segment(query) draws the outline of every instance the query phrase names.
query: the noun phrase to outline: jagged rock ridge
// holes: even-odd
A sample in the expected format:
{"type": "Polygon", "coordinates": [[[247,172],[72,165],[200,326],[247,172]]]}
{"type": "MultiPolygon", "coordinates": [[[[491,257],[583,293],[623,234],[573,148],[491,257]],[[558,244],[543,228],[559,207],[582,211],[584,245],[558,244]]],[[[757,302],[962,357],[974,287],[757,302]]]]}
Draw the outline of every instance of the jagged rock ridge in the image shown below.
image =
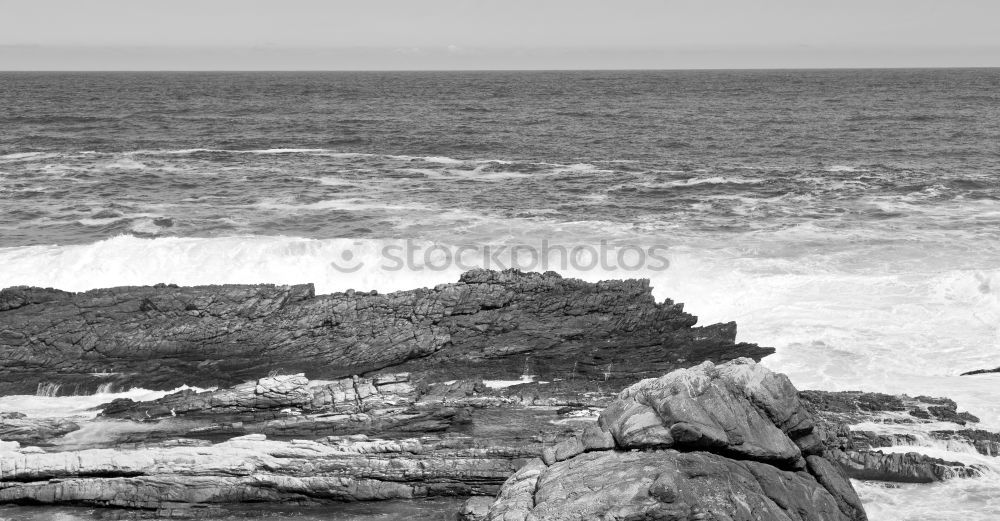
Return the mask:
{"type": "Polygon", "coordinates": [[[589,283],[551,273],[497,272],[478,270],[464,273],[458,283],[382,295],[352,291],[316,296],[312,285],[283,286],[261,285],[119,287],[78,293],[27,287],[7,288],[0,293],[0,394],[34,394],[40,385],[59,384],[61,393],[92,392],[103,384],[168,389],[183,385],[226,386],[265,376],[270,372],[303,373],[310,378],[343,378],[388,369],[441,379],[474,377],[515,378],[528,372],[545,378],[628,379],[659,374],[705,360],[723,361],[743,356],[759,359],[774,350],[735,342],[735,323],[692,328],[697,319],[672,302],[655,303],[647,280],[630,280],[589,283]]]}

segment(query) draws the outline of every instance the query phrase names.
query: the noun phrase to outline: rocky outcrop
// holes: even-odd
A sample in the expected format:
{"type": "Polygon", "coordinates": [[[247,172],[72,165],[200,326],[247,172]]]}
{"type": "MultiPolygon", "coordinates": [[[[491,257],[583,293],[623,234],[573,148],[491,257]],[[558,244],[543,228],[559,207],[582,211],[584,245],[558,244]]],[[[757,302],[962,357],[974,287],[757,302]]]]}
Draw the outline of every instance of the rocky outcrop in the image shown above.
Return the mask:
{"type": "Polygon", "coordinates": [[[939,430],[931,432],[931,436],[938,440],[949,442],[955,442],[968,444],[974,447],[979,454],[994,457],[1000,456],[1000,433],[993,432],[981,429],[962,429],[960,430],[939,430]]]}
{"type": "MultiPolygon", "coordinates": [[[[154,431],[143,433],[146,439],[167,439],[178,436],[214,439],[250,434],[261,434],[286,438],[357,434],[373,435],[383,437],[435,433],[447,430],[455,424],[469,421],[469,412],[463,409],[468,405],[457,401],[452,404],[416,404],[419,393],[410,383],[408,373],[382,375],[374,378],[352,378],[333,381],[310,381],[303,375],[277,375],[218,390],[200,392],[184,390],[153,401],[135,402],[129,399],[119,399],[102,406],[98,420],[126,420],[158,423],[154,431]]],[[[127,440],[115,439],[118,444],[127,440]]]]}
{"type": "Polygon", "coordinates": [[[311,381],[303,375],[274,375],[224,389],[200,392],[185,390],[149,402],[135,402],[129,399],[119,399],[102,406],[101,417],[138,420],[146,420],[170,417],[195,418],[223,418],[235,421],[245,419],[258,421],[276,417],[283,417],[306,413],[332,413],[355,414],[382,408],[413,406],[418,393],[410,383],[408,374],[402,373],[370,378],[351,378],[334,381],[311,381]]]}
{"type": "Polygon", "coordinates": [[[922,396],[912,397],[905,395],[893,395],[878,393],[853,391],[839,392],[813,391],[804,391],[799,394],[804,403],[829,423],[858,423],[875,420],[896,423],[909,423],[923,421],[938,421],[955,423],[963,426],[968,422],[978,423],[979,419],[968,412],[958,411],[956,403],[951,399],[922,396]]]}
{"type": "Polygon", "coordinates": [[[879,393],[847,392],[803,391],[800,395],[801,400],[817,420],[817,436],[822,440],[827,458],[839,465],[850,477],[856,479],[908,483],[927,483],[955,478],[979,477],[984,470],[978,466],[936,458],[917,452],[924,440],[950,440],[975,446],[980,453],[987,454],[994,448],[990,442],[992,433],[968,429],[957,431],[929,431],[916,428],[925,424],[953,423],[960,426],[979,422],[978,418],[967,412],[958,411],[956,403],[949,399],[923,396],[891,395],[879,393]],[[905,433],[898,428],[887,432],[872,429],[879,426],[913,426],[905,433]],[[914,447],[914,452],[890,452],[882,450],[890,447],[914,447]]]}
{"type": "MultiPolygon", "coordinates": [[[[311,382],[302,375],[274,375],[228,388],[201,392],[186,390],[143,403],[122,399],[105,404],[96,419],[83,424],[80,436],[49,439],[47,448],[0,442],[0,503],[68,503],[167,511],[174,515],[190,515],[211,506],[250,501],[288,502],[358,501],[495,494],[507,476],[537,456],[571,425],[594,422],[591,417],[562,414],[559,407],[525,405],[524,390],[491,389],[480,381],[413,386],[405,372],[370,377],[311,382]]],[[[546,395],[545,384],[533,384],[532,400],[559,401],[565,389],[546,395]]],[[[573,398],[576,403],[605,397],[590,395],[573,398]]]]}
{"type": "Polygon", "coordinates": [[[843,472],[821,455],[825,447],[814,434],[815,422],[786,377],[771,372],[749,360],[743,359],[716,366],[709,362],[659,378],[644,380],[625,389],[601,415],[597,425],[559,443],[541,459],[527,465],[508,479],[486,518],[495,521],[594,519],[862,520],[866,518],[861,503],[843,472]]]}
{"type": "Polygon", "coordinates": [[[960,462],[947,461],[914,452],[902,453],[887,453],[871,450],[855,450],[846,452],[832,449],[828,454],[853,479],[907,483],[931,483],[948,479],[978,477],[982,475],[982,469],[966,465],[960,462]]]}
{"type": "Polygon", "coordinates": [[[1000,367],[990,369],[983,369],[973,370],[961,373],[961,376],[966,376],[983,374],[1000,373],[1000,367]]]}
{"type": "Polygon", "coordinates": [[[517,379],[524,373],[553,378],[626,383],[707,360],[719,362],[740,357],[761,358],[774,350],[735,342],[735,323],[693,328],[697,319],[671,300],[656,304],[647,280],[632,280],[589,283],[549,273],[496,272],[479,270],[465,273],[458,283],[382,295],[355,291],[316,296],[311,285],[285,286],[261,285],[123,287],[76,293],[29,287],[8,288],[0,292],[0,394],[34,394],[41,384],[65,394],[92,392],[102,385],[169,389],[185,384],[203,387],[233,385],[277,371],[284,374],[303,373],[309,378],[339,379],[386,370],[411,372],[415,380],[467,378],[517,379]]]}
{"type": "Polygon", "coordinates": [[[811,436],[814,428],[812,418],[799,403],[797,391],[786,377],[775,375],[760,365],[740,362],[716,366],[710,363],[676,371],[657,379],[644,380],[622,391],[617,400],[602,413],[600,420],[621,448],[682,448],[690,450],[708,450],[741,458],[766,462],[789,468],[805,467],[801,449],[814,450],[818,448],[817,440],[811,436]]]}
{"type": "Polygon", "coordinates": [[[694,327],[696,319],[671,301],[656,304],[645,281],[582,282],[552,274],[474,271],[455,284],[388,294],[350,292],[316,296],[310,286],[129,287],[74,294],[35,288],[10,288],[0,292],[0,393],[67,394],[134,385],[164,389],[186,384],[217,389],[180,391],[152,401],[117,400],[103,405],[97,419],[59,420],[4,413],[0,423],[0,503],[64,503],[147,509],[180,514],[228,503],[350,501],[441,496],[476,496],[460,512],[465,519],[694,519],[861,520],[865,515],[847,477],[917,483],[978,475],[976,466],[881,448],[923,444],[928,437],[973,445],[982,454],[997,454],[998,435],[973,428],[978,419],[945,399],[866,393],[797,392],[787,379],[753,363],[773,350],[735,341],[735,324],[694,327]],[[876,427],[934,424],[918,433],[876,427]]]}

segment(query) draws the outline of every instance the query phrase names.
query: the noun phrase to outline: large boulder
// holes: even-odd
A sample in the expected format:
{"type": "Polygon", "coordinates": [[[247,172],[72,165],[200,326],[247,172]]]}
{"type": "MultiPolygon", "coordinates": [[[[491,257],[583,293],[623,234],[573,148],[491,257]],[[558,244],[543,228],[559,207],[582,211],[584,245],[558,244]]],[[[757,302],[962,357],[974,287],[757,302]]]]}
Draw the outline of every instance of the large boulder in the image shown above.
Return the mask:
{"type": "MultiPolygon", "coordinates": [[[[684,453],[669,449],[638,452],[604,451],[587,453],[553,465],[540,474],[534,492],[529,516],[517,517],[494,515],[488,518],[494,521],[520,519],[546,520],[613,519],[656,519],[687,520],[691,519],[748,520],[766,519],[770,521],[847,519],[840,511],[836,499],[805,471],[785,471],[759,462],[735,460],[707,452],[684,453]]],[[[517,499],[523,504],[530,502],[526,497],[517,499]]],[[[505,507],[502,512],[509,513],[513,510],[505,507]]]]}
{"type": "Polygon", "coordinates": [[[748,359],[739,359],[718,366],[710,362],[637,383],[623,390],[601,416],[597,424],[545,451],[543,458],[523,468],[506,481],[487,518],[492,521],[530,521],[585,519],[757,521],[761,519],[787,521],[859,521],[867,519],[858,497],[842,470],[820,455],[824,446],[815,435],[813,415],[800,404],[797,390],[784,375],[774,373],[748,359]]]}
{"type": "Polygon", "coordinates": [[[799,401],[797,391],[786,376],[774,373],[748,359],[742,359],[718,366],[708,362],[689,369],[678,370],[656,379],[643,380],[623,390],[616,401],[602,413],[599,421],[614,437],[619,447],[624,449],[643,448],[682,448],[688,450],[706,450],[788,467],[803,468],[802,445],[811,449],[813,442],[809,436],[815,427],[812,418],[799,401]]]}

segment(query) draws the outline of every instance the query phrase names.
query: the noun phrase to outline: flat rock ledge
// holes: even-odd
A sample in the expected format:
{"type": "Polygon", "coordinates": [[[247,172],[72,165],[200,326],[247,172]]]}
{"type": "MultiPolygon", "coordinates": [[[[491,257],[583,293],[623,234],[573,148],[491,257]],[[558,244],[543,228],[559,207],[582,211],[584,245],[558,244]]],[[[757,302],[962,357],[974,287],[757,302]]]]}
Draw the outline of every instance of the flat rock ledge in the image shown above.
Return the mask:
{"type": "Polygon", "coordinates": [[[471,438],[442,438],[428,437],[394,440],[369,440],[365,436],[329,437],[317,440],[270,441],[265,435],[253,434],[214,444],[202,440],[178,439],[166,444],[135,449],[93,449],[47,453],[35,447],[20,447],[14,442],[0,444],[0,503],[31,504],[73,504],[153,510],[182,510],[211,505],[252,502],[353,501],[396,499],[446,495],[464,496],[496,493],[497,485],[525,461],[496,447],[481,447],[471,438]]]}
{"type": "Polygon", "coordinates": [[[594,425],[544,451],[543,457],[526,465],[507,480],[484,518],[491,521],[528,521],[587,519],[635,519],[748,521],[761,519],[797,521],[867,520],[859,498],[842,470],[824,457],[825,445],[816,434],[814,417],[801,403],[796,390],[785,376],[774,373],[746,358],[719,365],[708,362],[658,378],[643,380],[623,390],[594,425]]]}

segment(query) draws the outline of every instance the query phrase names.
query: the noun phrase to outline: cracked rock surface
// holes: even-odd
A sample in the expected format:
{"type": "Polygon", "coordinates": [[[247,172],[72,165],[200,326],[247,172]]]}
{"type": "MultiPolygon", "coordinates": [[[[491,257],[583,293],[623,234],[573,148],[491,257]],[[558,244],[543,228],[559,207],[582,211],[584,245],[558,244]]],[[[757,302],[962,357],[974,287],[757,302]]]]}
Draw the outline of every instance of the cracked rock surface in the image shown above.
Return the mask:
{"type": "Polygon", "coordinates": [[[723,361],[743,356],[759,359],[774,350],[735,341],[735,323],[693,327],[697,319],[669,300],[657,304],[645,279],[589,283],[552,274],[476,270],[463,274],[458,283],[386,294],[353,291],[315,296],[313,286],[235,285],[180,287],[164,285],[102,289],[78,293],[30,287],[6,288],[0,294],[0,394],[34,394],[42,386],[62,394],[89,393],[104,385],[165,390],[187,385],[202,387],[229,386],[277,372],[283,374],[304,373],[309,379],[338,379],[386,370],[411,372],[415,379],[493,378],[515,379],[526,373],[543,378],[575,378],[610,381],[651,376],[706,360],[723,361]]]}
{"type": "Polygon", "coordinates": [[[867,519],[861,503],[845,474],[822,455],[825,447],[816,436],[813,415],[801,404],[797,392],[785,376],[774,373],[746,358],[719,365],[707,362],[690,369],[676,371],[659,378],[643,380],[623,390],[600,417],[596,428],[607,433],[603,436],[593,428],[557,445],[563,447],[517,471],[504,485],[486,519],[496,521],[595,519],[636,519],[748,521],[761,519],[797,521],[858,521],[867,519]],[[613,446],[604,442],[611,437],[613,446]]]}

